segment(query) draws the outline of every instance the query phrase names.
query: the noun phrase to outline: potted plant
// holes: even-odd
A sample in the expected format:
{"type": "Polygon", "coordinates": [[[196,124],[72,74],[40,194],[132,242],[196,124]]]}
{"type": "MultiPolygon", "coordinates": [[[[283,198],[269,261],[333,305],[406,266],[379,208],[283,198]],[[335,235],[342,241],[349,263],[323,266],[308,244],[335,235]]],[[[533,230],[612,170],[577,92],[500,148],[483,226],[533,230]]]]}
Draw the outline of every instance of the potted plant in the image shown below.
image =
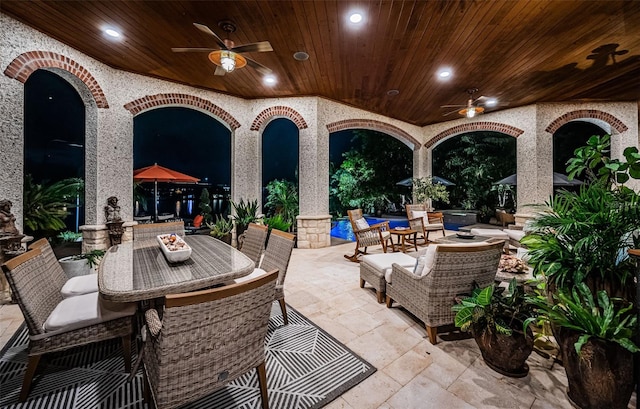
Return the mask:
{"type": "Polygon", "coordinates": [[[635,320],[628,317],[632,312],[627,306],[635,301],[634,264],[627,254],[628,248],[638,246],[633,233],[640,229],[640,196],[623,184],[631,178],[640,179],[640,155],[635,147],[624,149],[624,161],[608,157],[609,136],[591,136],[587,146],[575,150],[575,157],[568,162],[569,178],[586,172],[588,182],[577,192],[563,191],[551,198],[532,221],[530,231],[520,242],[528,248],[529,262],[534,267],[534,275],[545,281],[545,293],[534,301],[542,321],[550,322],[562,356],[569,383],[568,396],[581,408],[625,408],[630,397],[634,380],[632,376],[620,376],[612,369],[621,360],[633,366],[629,351],[635,350],[630,341],[620,344],[619,339],[630,339],[637,332],[635,320]],[[586,315],[606,317],[601,326],[595,326],[594,321],[584,319],[586,315]],[[613,396],[617,399],[610,401],[601,398],[613,396]],[[593,370],[584,372],[585,365],[593,370]],[[617,329],[611,331],[607,329],[612,326],[617,329]]]}
{"type": "Polygon", "coordinates": [[[207,188],[203,188],[200,196],[200,200],[198,205],[200,210],[200,214],[201,214],[205,223],[208,224],[212,222],[212,216],[211,201],[209,193],[207,188]]]}
{"type": "Polygon", "coordinates": [[[208,226],[211,230],[210,235],[230,245],[231,245],[232,239],[233,222],[219,215],[217,215],[215,223],[209,223],[208,226]]]}
{"type": "Polygon", "coordinates": [[[436,183],[434,184],[431,176],[420,178],[416,178],[412,179],[413,193],[416,203],[426,204],[428,208],[431,208],[431,201],[436,200],[441,201],[445,203],[449,203],[449,194],[444,185],[436,183]]]}
{"type": "Polygon", "coordinates": [[[540,324],[550,323],[555,327],[554,332],[558,341],[569,385],[568,397],[581,408],[626,408],[634,388],[634,354],[640,350],[632,340],[637,324],[636,312],[633,308],[633,304],[620,298],[610,298],[605,290],[599,290],[595,298],[587,285],[582,282],[575,285],[570,292],[560,289],[549,294],[544,289],[544,282],[540,286],[537,295],[528,298],[528,302],[536,307],[537,316],[529,321],[536,321],[540,324]]]}
{"type": "Polygon", "coordinates": [[[258,202],[257,200],[249,201],[245,202],[242,198],[238,203],[231,201],[232,206],[235,212],[236,237],[239,237],[247,228],[250,223],[257,221],[258,202]]]}
{"type": "Polygon", "coordinates": [[[452,308],[456,312],[455,325],[463,331],[471,331],[486,363],[490,368],[504,375],[512,377],[523,377],[527,375],[529,370],[528,366],[525,362],[533,349],[534,340],[532,331],[528,326],[533,306],[525,302],[525,295],[523,287],[518,285],[515,278],[510,281],[507,291],[502,287],[498,287],[494,284],[484,288],[475,288],[470,296],[462,300],[452,308]]]}
{"type": "Polygon", "coordinates": [[[86,275],[96,271],[98,264],[106,252],[103,250],[92,250],[91,252],[65,257],[64,257],[58,261],[69,278],[82,275],[86,275]]]}

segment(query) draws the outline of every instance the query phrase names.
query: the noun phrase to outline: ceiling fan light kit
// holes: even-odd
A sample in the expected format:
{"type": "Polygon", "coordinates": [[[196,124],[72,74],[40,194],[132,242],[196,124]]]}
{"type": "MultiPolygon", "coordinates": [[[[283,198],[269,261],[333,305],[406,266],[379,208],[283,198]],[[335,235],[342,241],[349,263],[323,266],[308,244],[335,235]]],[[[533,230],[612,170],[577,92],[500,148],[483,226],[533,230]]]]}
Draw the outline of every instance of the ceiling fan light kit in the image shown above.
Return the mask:
{"type": "Polygon", "coordinates": [[[457,112],[461,115],[465,116],[468,118],[472,118],[476,116],[477,114],[481,114],[486,110],[482,107],[478,107],[470,106],[472,107],[465,108],[457,112]]]}
{"type": "Polygon", "coordinates": [[[221,67],[228,73],[233,72],[237,68],[241,68],[247,65],[247,61],[242,55],[226,50],[216,50],[209,53],[208,57],[210,61],[216,65],[221,67]]]}

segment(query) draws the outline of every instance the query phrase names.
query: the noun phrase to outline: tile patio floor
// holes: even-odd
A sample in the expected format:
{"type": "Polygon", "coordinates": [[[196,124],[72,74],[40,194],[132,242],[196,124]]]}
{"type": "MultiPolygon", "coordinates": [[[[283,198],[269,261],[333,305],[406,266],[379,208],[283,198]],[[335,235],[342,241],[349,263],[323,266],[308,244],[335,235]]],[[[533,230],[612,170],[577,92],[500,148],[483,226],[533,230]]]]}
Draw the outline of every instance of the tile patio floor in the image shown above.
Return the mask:
{"type": "MultiPolygon", "coordinates": [[[[566,377],[563,368],[558,364],[542,358],[534,352],[529,359],[530,375],[521,379],[508,378],[494,372],[485,365],[473,339],[441,341],[435,346],[428,342],[423,324],[418,322],[397,304],[391,309],[377,303],[374,290],[369,287],[360,290],[358,264],[347,261],[342,254],[352,253],[354,244],[350,243],[315,250],[294,250],[286,280],[286,302],[376,367],[377,372],[329,404],[327,409],[352,409],[493,408],[572,408],[565,395],[566,377]]],[[[0,305],[0,349],[22,322],[22,315],[16,305],[0,305]]],[[[636,407],[634,398],[628,407],[636,407]]]]}

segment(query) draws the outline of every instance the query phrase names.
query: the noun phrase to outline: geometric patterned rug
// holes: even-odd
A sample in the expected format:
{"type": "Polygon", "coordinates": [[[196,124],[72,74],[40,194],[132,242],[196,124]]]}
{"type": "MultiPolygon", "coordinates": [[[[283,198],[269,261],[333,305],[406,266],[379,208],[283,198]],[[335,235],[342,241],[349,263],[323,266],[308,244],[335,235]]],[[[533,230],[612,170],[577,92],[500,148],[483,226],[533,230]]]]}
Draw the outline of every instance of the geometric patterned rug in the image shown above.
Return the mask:
{"type": "MultiPolygon", "coordinates": [[[[127,382],[119,340],[112,340],[77,348],[60,353],[46,355],[42,359],[28,399],[24,404],[17,403],[27,359],[26,346],[28,341],[27,328],[23,325],[0,353],[0,408],[23,409],[93,409],[97,408],[114,409],[143,409],[143,381],[141,369],[131,382],[127,382]]],[[[279,306],[275,302],[272,310],[266,342],[266,366],[269,401],[271,409],[302,409],[321,408],[375,372],[376,368],[352,352],[342,344],[288,305],[289,325],[284,327],[279,306]]],[[[252,370],[223,388],[181,409],[203,409],[222,408],[259,409],[261,404],[256,371],[252,370]]]]}

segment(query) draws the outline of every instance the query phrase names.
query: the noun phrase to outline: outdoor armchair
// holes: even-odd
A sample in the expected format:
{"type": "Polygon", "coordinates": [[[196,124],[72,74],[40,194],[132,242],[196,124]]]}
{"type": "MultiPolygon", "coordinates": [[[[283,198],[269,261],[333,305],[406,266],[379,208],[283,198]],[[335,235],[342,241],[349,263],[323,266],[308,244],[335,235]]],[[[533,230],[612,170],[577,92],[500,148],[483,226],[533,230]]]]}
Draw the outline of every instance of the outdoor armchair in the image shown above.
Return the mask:
{"type": "Polygon", "coordinates": [[[95,342],[121,337],[124,359],[124,367],[128,373],[131,369],[130,351],[132,328],[132,318],[135,311],[135,305],[126,303],[112,303],[102,300],[96,292],[65,298],[61,294],[60,280],[51,279],[52,262],[50,257],[43,254],[40,249],[35,248],[6,262],[2,267],[14,296],[23,314],[29,332],[28,361],[19,398],[21,402],[27,399],[40,359],[45,353],[58,352],[95,342]]]}
{"type": "Polygon", "coordinates": [[[414,204],[406,206],[407,215],[409,223],[411,229],[417,231],[417,237],[424,240],[423,244],[429,243],[429,232],[441,231],[444,237],[446,234],[444,226],[444,220],[443,213],[439,212],[428,212],[425,204],[414,204]]]}
{"type": "Polygon", "coordinates": [[[253,369],[257,369],[263,409],[268,409],[265,357],[265,342],[278,272],[274,270],[267,274],[242,283],[206,290],[166,296],[161,320],[157,310],[151,309],[145,313],[146,323],[144,353],[145,399],[153,398],[157,409],[171,409],[196,400],[213,392],[253,369]]]}
{"type": "Polygon", "coordinates": [[[375,224],[370,226],[364,217],[361,208],[347,211],[356,240],[356,246],[354,254],[350,256],[346,254],[344,257],[354,262],[358,262],[358,257],[362,254],[367,254],[367,247],[381,244],[384,254],[387,250],[387,243],[391,243],[391,235],[388,221],[375,224]],[[359,249],[364,248],[364,251],[359,249]]]}
{"type": "Polygon", "coordinates": [[[481,287],[488,286],[494,282],[505,241],[498,241],[494,243],[445,244],[433,245],[428,248],[423,260],[424,268],[417,268],[415,272],[394,263],[386,284],[386,306],[391,308],[393,301],[397,301],[407,310],[424,322],[429,340],[432,344],[436,344],[438,327],[454,323],[455,314],[452,310],[456,296],[472,293],[474,283],[481,287]]]}

